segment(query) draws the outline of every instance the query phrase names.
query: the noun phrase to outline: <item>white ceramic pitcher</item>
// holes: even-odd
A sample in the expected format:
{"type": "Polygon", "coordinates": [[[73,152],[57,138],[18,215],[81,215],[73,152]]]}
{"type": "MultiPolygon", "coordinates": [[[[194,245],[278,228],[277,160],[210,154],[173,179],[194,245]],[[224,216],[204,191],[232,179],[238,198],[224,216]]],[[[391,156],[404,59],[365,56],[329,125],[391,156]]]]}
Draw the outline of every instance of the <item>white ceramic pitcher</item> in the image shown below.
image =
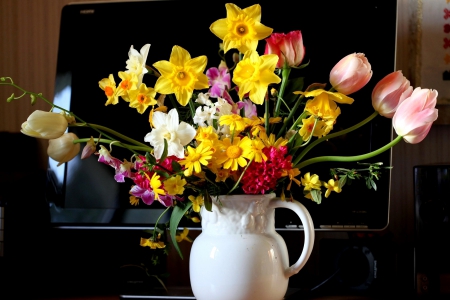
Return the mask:
{"type": "Polygon", "coordinates": [[[221,196],[213,200],[213,207],[211,212],[202,207],[201,213],[202,221],[202,232],[194,241],[190,255],[190,279],[193,292],[197,300],[282,300],[287,290],[289,277],[299,272],[310,256],[314,242],[314,226],[310,215],[305,207],[297,201],[283,201],[272,194],[265,195],[241,195],[221,196]],[[275,230],[274,222],[275,208],[287,208],[292,210],[299,216],[304,228],[304,234],[303,249],[300,257],[293,265],[289,266],[288,250],[283,239],[275,230]]]}

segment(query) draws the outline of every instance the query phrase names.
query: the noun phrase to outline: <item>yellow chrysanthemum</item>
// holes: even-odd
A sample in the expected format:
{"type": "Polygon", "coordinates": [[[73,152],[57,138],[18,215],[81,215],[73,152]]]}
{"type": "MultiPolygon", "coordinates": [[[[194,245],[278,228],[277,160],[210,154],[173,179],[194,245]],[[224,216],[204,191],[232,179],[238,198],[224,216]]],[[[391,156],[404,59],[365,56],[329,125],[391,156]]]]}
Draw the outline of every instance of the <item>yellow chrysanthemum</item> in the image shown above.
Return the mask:
{"type": "Polygon", "coordinates": [[[137,89],[137,87],[138,77],[133,73],[124,72],[120,72],[119,71],[118,76],[123,80],[119,83],[118,90],[120,93],[123,100],[129,102],[129,97],[128,93],[129,91],[137,89]]]}
{"type": "Polygon", "coordinates": [[[234,137],[233,142],[228,138],[223,139],[224,150],[224,156],[220,158],[222,160],[217,163],[222,164],[224,169],[230,169],[235,172],[238,168],[238,165],[242,167],[246,166],[248,162],[247,159],[250,159],[251,155],[251,141],[247,136],[242,139],[238,137],[234,137]]]}
{"type": "Polygon", "coordinates": [[[216,140],[218,139],[218,135],[214,132],[214,128],[212,126],[204,127],[200,126],[197,130],[197,134],[195,138],[198,142],[202,142],[207,140],[210,141],[216,140]]]}
{"type": "Polygon", "coordinates": [[[107,96],[107,100],[105,104],[105,106],[112,104],[114,105],[118,103],[118,97],[121,96],[118,92],[116,88],[116,84],[114,78],[112,74],[110,74],[108,78],[105,78],[100,81],[99,82],[99,87],[104,91],[106,96],[107,96]]]}
{"type": "Polygon", "coordinates": [[[192,203],[192,207],[195,212],[200,212],[200,209],[203,204],[204,206],[204,200],[202,195],[200,195],[196,197],[192,195],[191,194],[188,198],[192,203]]]}
{"type": "Polygon", "coordinates": [[[339,182],[334,180],[335,179],[331,179],[327,182],[324,182],[323,184],[327,189],[325,193],[325,197],[328,198],[328,197],[331,193],[333,191],[337,193],[339,193],[343,190],[339,187],[339,182]]]}
{"type": "Polygon", "coordinates": [[[275,83],[276,84],[280,82],[281,80],[274,72],[278,59],[278,55],[272,54],[259,56],[256,51],[247,51],[241,61],[237,65],[233,73],[233,81],[239,88],[239,98],[242,100],[245,94],[249,93],[249,97],[251,101],[257,104],[263,104],[264,100],[269,84],[275,83]]]}
{"type": "Polygon", "coordinates": [[[169,61],[158,61],[152,65],[159,71],[161,75],[157,80],[155,87],[155,92],[162,94],[175,94],[177,100],[181,105],[186,106],[192,96],[194,88],[197,90],[209,88],[207,76],[203,73],[207,63],[207,57],[203,55],[192,59],[188,51],[179,46],[173,46],[169,61]]]}
{"type": "Polygon", "coordinates": [[[239,115],[235,114],[232,114],[228,115],[222,115],[219,119],[219,124],[222,126],[227,124],[230,128],[231,132],[240,132],[245,129],[246,125],[244,118],[239,115]]]}
{"type": "Polygon", "coordinates": [[[193,172],[197,173],[201,173],[201,165],[208,165],[208,161],[212,158],[213,151],[210,150],[210,146],[206,146],[202,143],[195,148],[188,146],[187,149],[188,153],[184,160],[179,161],[180,165],[185,166],[184,176],[191,176],[193,172]]]}
{"type": "Polygon", "coordinates": [[[272,33],[273,29],[266,26],[260,23],[261,19],[261,6],[258,4],[242,9],[231,3],[227,3],[226,6],[227,18],[217,20],[210,26],[210,30],[218,37],[223,40],[223,48],[225,53],[229,50],[235,48],[244,53],[249,50],[256,50],[258,43],[258,41],[267,37],[272,33]]]}
{"type": "Polygon", "coordinates": [[[273,134],[271,133],[268,138],[267,135],[264,131],[260,134],[260,138],[267,148],[268,147],[272,146],[278,149],[282,146],[286,146],[288,142],[288,140],[284,138],[281,137],[275,140],[276,136],[273,134]]]}
{"type": "Polygon", "coordinates": [[[259,163],[267,160],[267,156],[262,151],[265,147],[264,143],[258,138],[254,138],[256,139],[251,140],[251,149],[250,153],[249,158],[251,161],[253,158],[254,161],[259,163]]]}
{"type": "Polygon", "coordinates": [[[169,195],[182,195],[185,189],[184,186],[186,185],[187,181],[179,175],[176,175],[176,176],[168,178],[168,179],[164,181],[164,188],[169,195]]]}
{"type": "Polygon", "coordinates": [[[151,105],[153,105],[152,106],[156,104],[156,100],[154,98],[156,94],[155,90],[151,87],[147,87],[143,82],[139,87],[139,89],[131,90],[128,92],[130,104],[128,105],[133,108],[136,108],[139,113],[143,114],[146,109],[151,105]]]}

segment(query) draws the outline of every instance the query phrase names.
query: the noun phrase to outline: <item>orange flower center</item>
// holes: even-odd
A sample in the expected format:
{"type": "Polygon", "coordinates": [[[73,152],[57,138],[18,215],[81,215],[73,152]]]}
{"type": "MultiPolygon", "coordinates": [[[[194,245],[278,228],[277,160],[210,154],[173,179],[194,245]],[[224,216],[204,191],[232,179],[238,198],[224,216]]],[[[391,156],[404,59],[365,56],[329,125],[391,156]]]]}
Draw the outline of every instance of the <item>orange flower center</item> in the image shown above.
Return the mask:
{"type": "Polygon", "coordinates": [[[141,103],[144,103],[147,99],[146,95],[142,94],[139,94],[137,97],[137,101],[141,103]]]}
{"type": "Polygon", "coordinates": [[[126,90],[129,89],[129,81],[127,80],[123,80],[120,85],[121,87],[122,88],[126,90]]]}
{"type": "Polygon", "coordinates": [[[226,151],[227,156],[230,158],[234,159],[240,157],[240,156],[242,153],[242,149],[240,147],[233,145],[229,147],[228,147],[226,151]]]}

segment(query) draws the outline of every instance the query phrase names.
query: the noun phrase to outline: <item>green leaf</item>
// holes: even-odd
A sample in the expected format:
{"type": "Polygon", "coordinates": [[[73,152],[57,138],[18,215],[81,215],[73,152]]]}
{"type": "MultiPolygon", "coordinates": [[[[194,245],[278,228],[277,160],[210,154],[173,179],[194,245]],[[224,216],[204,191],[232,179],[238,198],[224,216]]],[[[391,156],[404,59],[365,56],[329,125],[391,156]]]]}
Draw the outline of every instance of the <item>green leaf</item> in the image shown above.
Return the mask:
{"type": "Polygon", "coordinates": [[[204,205],[206,209],[206,210],[211,211],[212,211],[212,199],[209,193],[206,191],[204,195],[204,205]]]}
{"type": "Polygon", "coordinates": [[[164,139],[164,148],[163,152],[159,161],[161,162],[165,160],[168,154],[168,144],[167,139],[164,139]]]}
{"type": "Polygon", "coordinates": [[[347,180],[347,176],[344,175],[339,177],[341,178],[339,179],[338,184],[339,188],[341,188],[346,184],[347,180]]]}
{"type": "Polygon", "coordinates": [[[146,158],[147,163],[152,164],[150,165],[155,165],[156,163],[156,158],[155,160],[154,156],[147,152],[145,156],[146,158]]]}
{"type": "Polygon", "coordinates": [[[172,168],[175,173],[181,172],[182,171],[182,167],[181,166],[177,161],[173,160],[172,161],[172,168]]]}
{"type": "Polygon", "coordinates": [[[178,227],[179,223],[181,219],[189,209],[192,206],[192,202],[189,201],[184,208],[177,206],[174,207],[170,218],[170,235],[174,246],[181,258],[183,259],[183,256],[176,240],[176,234],[178,227]]]}
{"type": "Polygon", "coordinates": [[[377,186],[374,180],[370,180],[371,185],[375,191],[377,190],[377,186]]]}
{"type": "Polygon", "coordinates": [[[318,203],[316,204],[321,204],[322,197],[321,192],[320,190],[314,190],[316,189],[312,190],[311,189],[311,194],[314,202],[318,203]]]}
{"type": "Polygon", "coordinates": [[[158,170],[154,169],[155,173],[156,173],[161,176],[165,178],[170,178],[170,176],[167,172],[162,170],[158,170]]]}

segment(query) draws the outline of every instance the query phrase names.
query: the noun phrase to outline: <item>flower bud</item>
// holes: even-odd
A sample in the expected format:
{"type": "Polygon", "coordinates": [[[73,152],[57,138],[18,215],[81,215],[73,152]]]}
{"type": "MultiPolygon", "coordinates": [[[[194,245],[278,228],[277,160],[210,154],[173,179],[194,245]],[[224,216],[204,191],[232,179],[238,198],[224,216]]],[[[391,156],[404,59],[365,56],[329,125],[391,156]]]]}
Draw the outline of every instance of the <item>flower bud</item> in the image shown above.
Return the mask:
{"type": "Polygon", "coordinates": [[[359,90],[366,85],[371,78],[372,74],[371,66],[367,59],[363,53],[354,53],[348,55],[340,60],[333,68],[330,73],[330,82],[335,90],[343,94],[348,95],[353,93],[359,90]]]}
{"type": "Polygon", "coordinates": [[[413,144],[421,142],[426,136],[431,128],[432,123],[438,118],[438,110],[435,108],[437,99],[438,92],[436,90],[422,89],[419,87],[412,92],[411,96],[404,100],[398,107],[393,117],[393,126],[397,134],[403,137],[404,141],[413,144]]]}
{"type": "Polygon", "coordinates": [[[55,139],[61,136],[67,130],[68,123],[65,117],[61,114],[36,110],[27,118],[27,121],[23,123],[21,131],[22,133],[36,138],[51,139],[55,139]]]}
{"type": "Polygon", "coordinates": [[[81,159],[84,159],[90,157],[96,150],[96,145],[94,140],[92,136],[91,137],[89,141],[88,141],[82,151],[81,159]]]}
{"type": "Polygon", "coordinates": [[[48,156],[54,160],[58,162],[58,166],[73,159],[80,151],[80,144],[78,143],[74,144],[73,141],[79,138],[75,134],[70,132],[71,133],[66,133],[60,137],[56,139],[49,139],[49,145],[47,151],[48,156]]]}
{"type": "Polygon", "coordinates": [[[388,118],[392,118],[399,104],[412,94],[413,88],[410,84],[409,80],[405,77],[403,75],[401,71],[396,71],[389,74],[377,83],[373,90],[372,95],[372,104],[375,110],[381,115],[388,118]]]}
{"type": "Polygon", "coordinates": [[[274,33],[268,38],[266,40],[265,54],[276,54],[279,58],[276,67],[281,68],[286,64],[290,67],[294,67],[300,65],[304,57],[305,53],[305,48],[303,42],[301,31],[297,30],[296,31],[292,31],[287,34],[281,33],[274,33]]]}

